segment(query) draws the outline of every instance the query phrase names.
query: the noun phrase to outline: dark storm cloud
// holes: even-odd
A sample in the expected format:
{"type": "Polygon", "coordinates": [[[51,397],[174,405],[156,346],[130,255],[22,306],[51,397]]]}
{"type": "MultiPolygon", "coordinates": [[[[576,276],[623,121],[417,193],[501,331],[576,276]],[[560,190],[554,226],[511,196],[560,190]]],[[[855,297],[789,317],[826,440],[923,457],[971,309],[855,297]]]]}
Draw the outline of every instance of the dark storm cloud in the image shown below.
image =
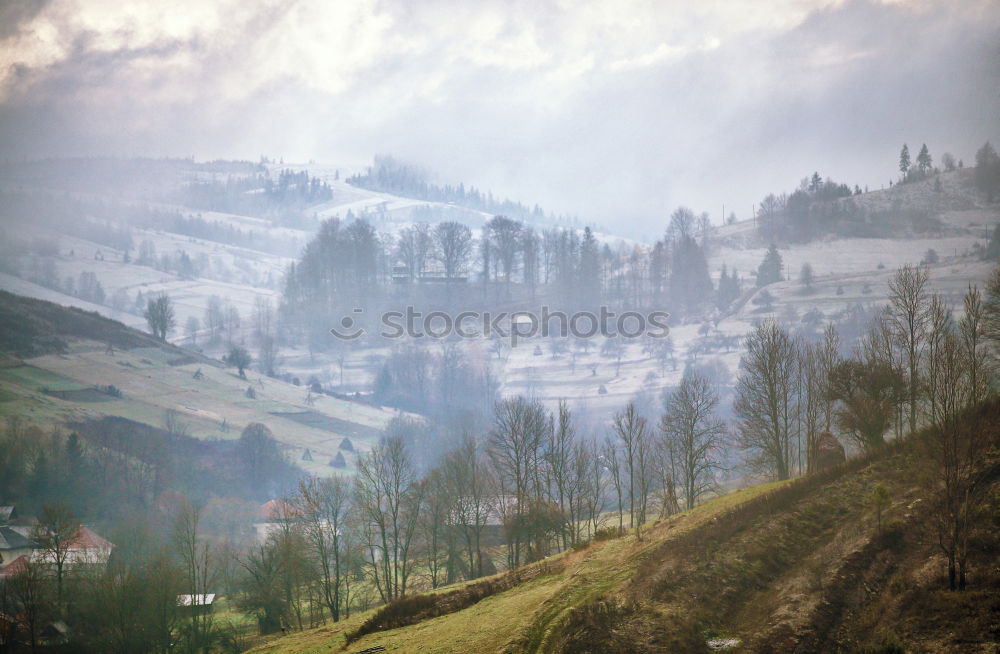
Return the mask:
{"type": "Polygon", "coordinates": [[[45,9],[49,2],[42,0],[3,0],[0,4],[0,41],[17,33],[34,17],[45,9]]]}

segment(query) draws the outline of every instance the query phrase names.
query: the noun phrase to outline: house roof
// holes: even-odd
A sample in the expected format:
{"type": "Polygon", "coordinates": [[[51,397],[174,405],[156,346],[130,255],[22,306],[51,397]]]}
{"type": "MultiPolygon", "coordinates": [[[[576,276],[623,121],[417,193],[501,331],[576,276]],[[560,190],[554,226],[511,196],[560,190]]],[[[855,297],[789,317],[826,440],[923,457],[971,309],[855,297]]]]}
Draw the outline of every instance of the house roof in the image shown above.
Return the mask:
{"type": "Polygon", "coordinates": [[[68,550],[105,549],[110,549],[114,548],[114,544],[100,536],[85,526],[81,525],[74,536],[70,540],[68,546],[68,550]]]}
{"type": "Polygon", "coordinates": [[[64,636],[68,634],[69,630],[68,626],[65,622],[58,620],[48,624],[43,628],[42,633],[43,635],[52,636],[64,636]]]}
{"type": "Polygon", "coordinates": [[[0,506],[0,521],[7,522],[11,520],[15,511],[15,506],[0,506]]]}
{"type": "Polygon", "coordinates": [[[301,511],[293,505],[282,499],[273,499],[259,506],[256,516],[258,521],[277,521],[286,518],[297,518],[302,517],[301,511]]]}
{"type": "Polygon", "coordinates": [[[177,596],[176,602],[178,606],[205,606],[212,605],[216,596],[215,592],[206,594],[182,594],[177,596]]]}
{"type": "Polygon", "coordinates": [[[32,544],[31,540],[27,538],[17,531],[7,526],[0,526],[0,550],[11,550],[32,548],[32,544]]]}
{"type": "Polygon", "coordinates": [[[22,555],[4,567],[0,569],[0,578],[12,577],[17,575],[27,568],[28,562],[26,556],[22,555]]]}

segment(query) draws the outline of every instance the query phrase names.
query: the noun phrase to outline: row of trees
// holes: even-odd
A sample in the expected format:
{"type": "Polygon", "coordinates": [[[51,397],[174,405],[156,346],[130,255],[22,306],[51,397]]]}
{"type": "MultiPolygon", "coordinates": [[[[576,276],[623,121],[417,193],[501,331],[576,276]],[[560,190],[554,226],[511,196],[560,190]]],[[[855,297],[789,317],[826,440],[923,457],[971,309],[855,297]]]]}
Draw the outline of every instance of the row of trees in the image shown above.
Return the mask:
{"type": "Polygon", "coordinates": [[[902,177],[902,181],[916,181],[926,178],[930,173],[934,172],[933,161],[926,144],[922,144],[916,159],[915,166],[911,165],[911,160],[908,146],[904,143],[900,151],[899,164],[899,169],[902,177]]]}
{"type": "MultiPolygon", "coordinates": [[[[803,178],[796,190],[789,194],[769,194],[760,202],[756,217],[761,235],[768,240],[806,241],[830,233],[846,236],[885,236],[892,233],[892,224],[898,216],[865,209],[851,200],[852,196],[861,194],[862,190],[858,185],[851,187],[828,178],[824,179],[816,172],[810,177],[803,178]]],[[[987,197],[992,202],[1000,191],[1000,160],[991,144],[987,142],[976,153],[975,181],[977,186],[987,197]]],[[[922,144],[914,160],[907,144],[903,144],[899,155],[898,166],[901,183],[923,180],[939,172],[926,144],[922,144]]],[[[964,167],[965,163],[946,152],[941,157],[941,164],[947,172],[964,167]]],[[[927,217],[918,213],[906,217],[913,219],[908,228],[921,229],[926,227],[927,217]]],[[[941,191],[941,186],[938,180],[935,189],[941,191]]]]}
{"type": "MultiPolygon", "coordinates": [[[[690,507],[715,485],[726,429],[716,414],[718,397],[705,379],[691,372],[676,390],[664,399],[664,413],[653,427],[632,403],[615,416],[607,437],[597,442],[580,435],[571,412],[563,402],[551,414],[540,404],[520,396],[496,402],[493,427],[483,439],[466,437],[436,461],[422,467],[413,457],[412,427],[399,425],[366,454],[359,456],[356,476],[303,480],[296,495],[286,499],[277,527],[243,564],[253,580],[262,577],[282,557],[298,561],[300,578],[249,587],[244,604],[269,624],[278,625],[282,609],[292,611],[310,591],[320,597],[333,620],[348,614],[364,587],[375,592],[379,601],[388,602],[417,587],[431,587],[493,573],[497,569],[489,554],[503,542],[507,568],[525,564],[589,539],[617,515],[617,529],[638,528],[654,516],[678,511],[680,503],[690,507]],[[283,588],[289,592],[280,602],[273,596],[283,588]]],[[[293,566],[283,569],[293,576],[293,566]]]]}
{"type": "Polygon", "coordinates": [[[882,446],[885,434],[893,429],[897,436],[940,421],[943,360],[968,372],[967,376],[948,385],[949,392],[960,390],[967,395],[963,407],[979,403],[986,394],[992,372],[986,373],[986,306],[978,289],[971,287],[965,297],[961,318],[956,321],[945,299],[929,292],[926,268],[905,266],[889,281],[890,303],[875,316],[857,342],[852,359],[841,360],[839,339],[833,327],[828,326],[821,341],[811,344],[795,339],[774,320],[766,320],[747,337],[734,408],[743,443],[757,452],[762,466],[784,479],[801,467],[815,435],[834,424],[862,451],[882,446]]]}
{"type": "Polygon", "coordinates": [[[978,188],[987,196],[987,200],[992,202],[1000,197],[1000,157],[990,142],[986,142],[976,153],[975,182],[978,188]]]}
{"type": "Polygon", "coordinates": [[[283,449],[268,428],[258,422],[247,425],[237,438],[207,444],[187,434],[189,427],[175,412],[166,412],[162,429],[112,417],[75,425],[77,431],[67,433],[59,431],[46,432],[15,417],[0,432],[0,501],[17,506],[20,513],[33,516],[46,504],[63,503],[101,527],[112,527],[134,515],[153,511],[163,497],[180,493],[201,505],[218,496],[251,503],[290,491],[303,473],[288,462],[283,449]]]}
{"type": "Polygon", "coordinates": [[[802,452],[803,438],[809,467],[813,440],[821,429],[829,430],[832,422],[861,451],[872,452],[885,444],[885,434],[921,433],[919,442],[928,451],[931,468],[930,483],[940,491],[935,500],[938,542],[948,560],[950,588],[965,588],[970,535],[985,492],[982,458],[990,442],[989,417],[975,413],[983,401],[993,392],[996,370],[991,344],[1000,340],[1000,268],[989,279],[986,300],[976,286],[970,286],[963,300],[960,318],[956,320],[944,298],[929,291],[927,269],[905,266],[890,281],[890,303],[872,321],[855,346],[852,359],[838,358],[835,333],[828,327],[824,341],[816,346],[796,342],[773,321],[766,321],[748,337],[734,408],[741,444],[754,453],[757,465],[784,479],[794,472],[794,452],[802,452]]]}
{"type": "Polygon", "coordinates": [[[463,184],[442,186],[431,183],[427,171],[415,166],[404,163],[388,155],[375,155],[373,165],[363,173],[346,178],[347,183],[366,189],[397,194],[423,200],[454,204],[481,212],[511,216],[516,219],[541,224],[547,222],[566,222],[574,220],[568,217],[549,215],[536,205],[532,208],[508,199],[495,198],[490,191],[484,192],[472,186],[467,187],[463,184]]]}
{"type": "Polygon", "coordinates": [[[685,207],[673,213],[666,235],[648,251],[635,246],[601,244],[589,227],[580,231],[555,228],[539,233],[525,224],[501,215],[489,220],[478,235],[461,223],[446,221],[433,226],[422,222],[402,229],[395,238],[377,232],[367,221],[342,222],[335,218],[323,223],[317,236],[307,246],[300,261],[287,268],[281,312],[288,339],[304,336],[314,348],[330,347],[329,326],[344,315],[351,315],[356,325],[365,324],[373,334],[380,326],[374,318],[381,309],[397,308],[405,302],[436,309],[515,306],[542,302],[554,309],[573,310],[601,305],[635,309],[668,306],[675,316],[697,316],[729,303],[741,293],[741,281],[735,271],[729,271],[717,294],[709,273],[705,251],[709,226],[707,216],[698,217],[685,207]],[[474,274],[478,283],[464,283],[474,274]],[[421,280],[446,283],[411,283],[421,280]]]}
{"type": "Polygon", "coordinates": [[[263,166],[253,166],[251,170],[242,170],[235,174],[227,174],[224,181],[216,177],[196,179],[187,183],[176,193],[179,202],[194,209],[257,216],[271,217],[277,222],[290,226],[298,226],[302,210],[332,198],[332,190],[328,184],[311,176],[305,171],[281,170],[276,181],[263,166]]]}

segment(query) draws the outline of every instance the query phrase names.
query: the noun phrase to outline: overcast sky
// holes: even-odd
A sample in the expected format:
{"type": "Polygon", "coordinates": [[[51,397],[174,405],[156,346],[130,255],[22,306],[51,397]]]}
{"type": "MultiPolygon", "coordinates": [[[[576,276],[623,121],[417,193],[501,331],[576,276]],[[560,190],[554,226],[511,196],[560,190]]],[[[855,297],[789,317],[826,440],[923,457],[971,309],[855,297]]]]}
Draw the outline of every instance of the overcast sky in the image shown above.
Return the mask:
{"type": "Polygon", "coordinates": [[[879,186],[893,177],[899,146],[927,143],[936,159],[947,150],[969,162],[983,140],[1000,141],[1000,4],[994,0],[888,2],[583,1],[579,2],[369,1],[127,0],[0,0],[0,145],[5,157],[98,154],[258,159],[259,155],[360,165],[377,153],[390,153],[434,169],[442,182],[463,181],[638,236],[658,235],[671,209],[682,203],[719,220],[723,203],[743,218],[768,190],[788,190],[813,169],[842,181],[879,186]]]}

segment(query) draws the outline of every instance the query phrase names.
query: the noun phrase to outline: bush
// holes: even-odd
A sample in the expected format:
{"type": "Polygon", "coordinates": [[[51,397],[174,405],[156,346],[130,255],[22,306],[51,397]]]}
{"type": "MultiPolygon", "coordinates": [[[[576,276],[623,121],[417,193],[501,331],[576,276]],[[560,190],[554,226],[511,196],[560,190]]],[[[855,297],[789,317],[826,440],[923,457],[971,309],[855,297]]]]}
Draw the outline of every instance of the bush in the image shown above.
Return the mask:
{"type": "Polygon", "coordinates": [[[751,300],[751,304],[759,307],[758,311],[770,311],[773,309],[774,297],[768,290],[764,289],[751,300]]]}
{"type": "Polygon", "coordinates": [[[544,562],[540,564],[516,569],[499,576],[482,580],[452,591],[433,594],[411,595],[397,599],[377,611],[354,631],[347,634],[346,642],[351,643],[368,634],[418,623],[424,620],[459,611],[475,604],[484,599],[541,576],[555,572],[562,568],[559,564],[544,562]]]}
{"type": "Polygon", "coordinates": [[[866,654],[905,654],[906,650],[902,643],[895,634],[891,633],[884,634],[878,644],[867,647],[862,651],[866,654]]]}
{"type": "Polygon", "coordinates": [[[595,531],[592,539],[594,542],[598,542],[624,536],[626,532],[623,527],[606,527],[604,528],[600,528],[595,531]]]}
{"type": "Polygon", "coordinates": [[[394,600],[379,610],[356,630],[348,636],[348,642],[352,642],[363,636],[368,634],[414,624],[420,615],[433,612],[440,596],[432,594],[419,594],[407,596],[394,600]]]}
{"type": "Polygon", "coordinates": [[[121,390],[115,386],[110,384],[108,385],[100,386],[96,387],[102,392],[112,397],[121,398],[123,395],[121,390]]]}

